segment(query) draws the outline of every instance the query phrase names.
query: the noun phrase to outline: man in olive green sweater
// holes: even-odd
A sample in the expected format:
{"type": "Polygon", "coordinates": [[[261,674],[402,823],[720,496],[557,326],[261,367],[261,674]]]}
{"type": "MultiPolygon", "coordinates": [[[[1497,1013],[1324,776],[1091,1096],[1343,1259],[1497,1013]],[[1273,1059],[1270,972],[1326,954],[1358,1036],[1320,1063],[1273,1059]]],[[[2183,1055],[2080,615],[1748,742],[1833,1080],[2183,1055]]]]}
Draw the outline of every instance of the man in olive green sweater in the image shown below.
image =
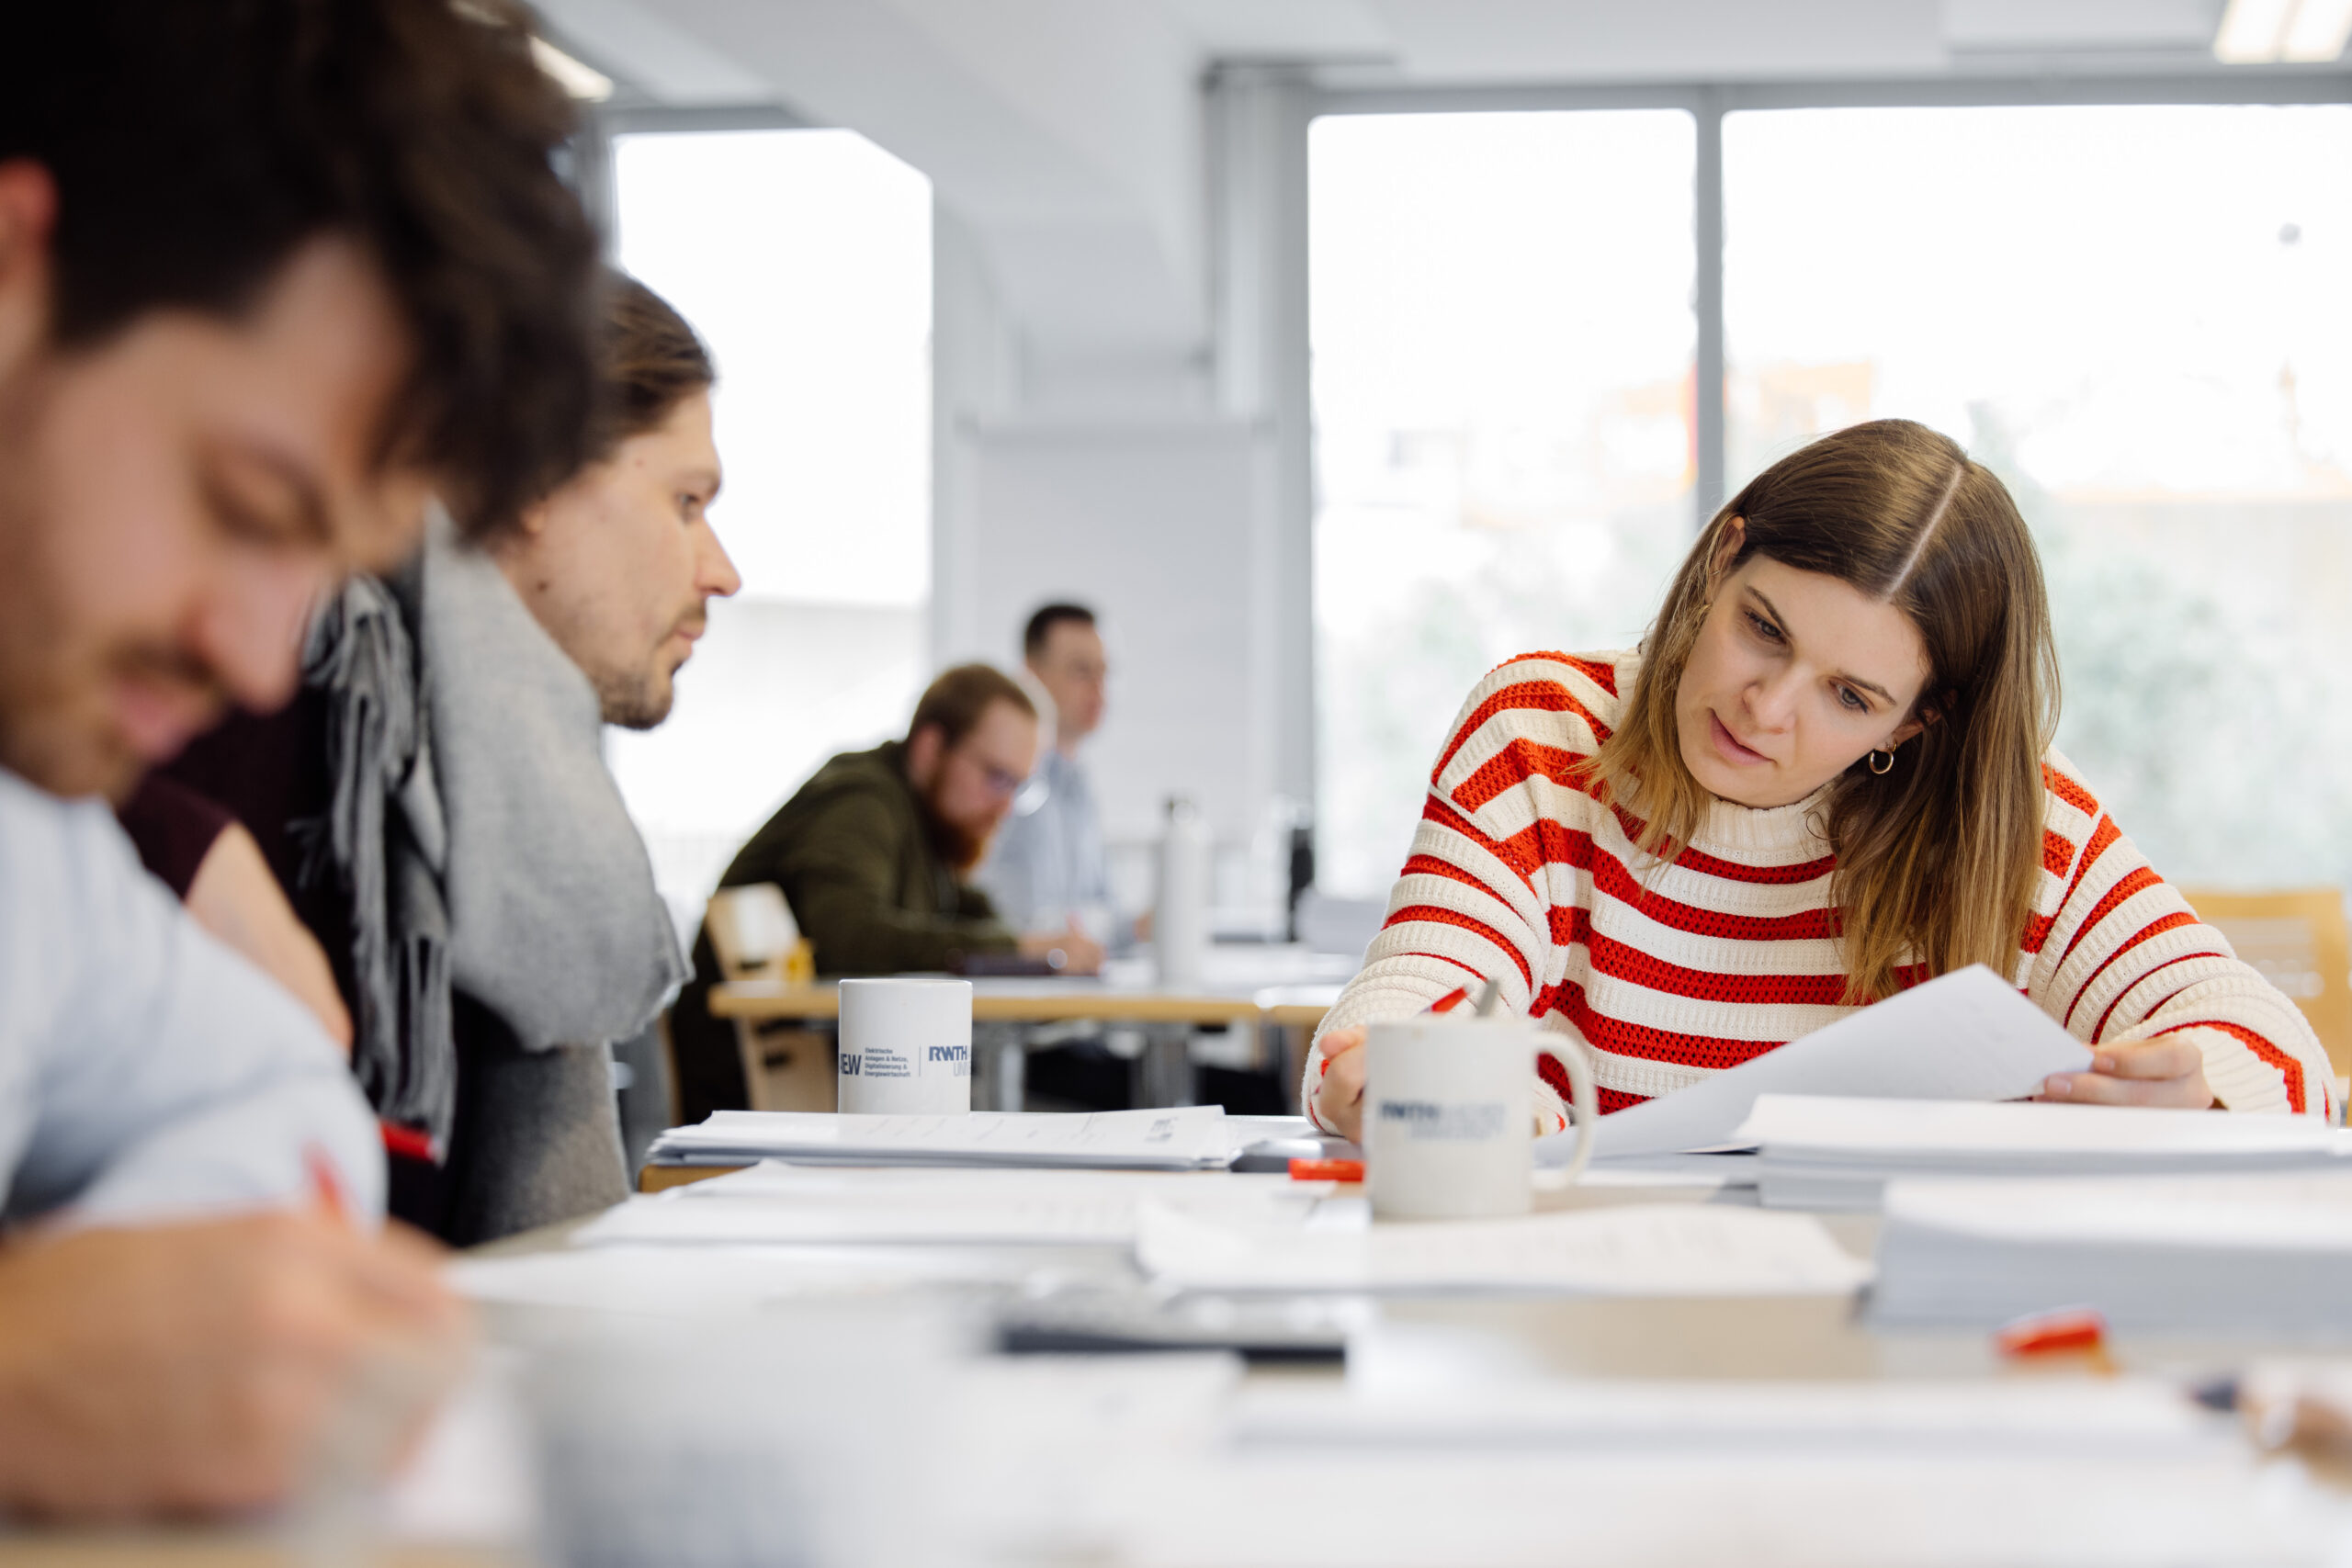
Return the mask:
{"type": "MultiPolygon", "coordinates": [[[[904,740],[834,757],[817,771],[739,852],[720,880],[722,888],[775,882],[814,946],[817,969],[828,975],[883,974],[954,968],[970,954],[1018,953],[1079,974],[1099,968],[1102,951],[1080,930],[1019,934],[999,919],[986,895],[967,881],[1035,763],[1040,736],[1035,706],[1018,685],[990,665],[967,664],[946,671],[923,693],[904,740]]],[[[719,976],[707,931],[695,944],[695,976],[672,1011],[672,1033],[684,1120],[697,1121],[713,1110],[744,1106],[748,1099],[732,1028],[707,1012],[707,989],[719,976]]]]}

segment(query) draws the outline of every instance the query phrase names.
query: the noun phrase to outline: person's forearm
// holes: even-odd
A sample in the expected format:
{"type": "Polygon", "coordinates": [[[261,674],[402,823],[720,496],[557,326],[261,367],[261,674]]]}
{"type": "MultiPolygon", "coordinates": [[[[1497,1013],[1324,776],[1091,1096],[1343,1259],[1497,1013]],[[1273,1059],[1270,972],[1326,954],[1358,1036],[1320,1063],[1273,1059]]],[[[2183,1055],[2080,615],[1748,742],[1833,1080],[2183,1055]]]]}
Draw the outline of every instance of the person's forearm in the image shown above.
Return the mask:
{"type": "Polygon", "coordinates": [[[218,835],[185,895],[186,908],[202,927],[285,987],[317,1018],[331,1038],[348,1054],[353,1039],[353,1022],[324,949],[300,919],[268,867],[256,842],[241,825],[233,824],[218,835]]]}

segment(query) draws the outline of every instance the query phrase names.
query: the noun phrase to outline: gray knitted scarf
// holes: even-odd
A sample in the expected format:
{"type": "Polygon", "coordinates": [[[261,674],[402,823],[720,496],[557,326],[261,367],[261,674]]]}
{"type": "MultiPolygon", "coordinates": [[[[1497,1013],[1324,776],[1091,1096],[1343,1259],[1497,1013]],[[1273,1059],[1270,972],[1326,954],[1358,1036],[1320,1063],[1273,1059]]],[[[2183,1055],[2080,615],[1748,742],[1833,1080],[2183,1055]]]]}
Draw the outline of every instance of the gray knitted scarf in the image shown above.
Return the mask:
{"type": "Polygon", "coordinates": [[[426,1131],[437,1149],[446,1149],[455,1111],[456,1074],[450,987],[449,928],[439,873],[447,850],[427,734],[422,679],[401,599],[413,605],[422,575],[418,565],[394,587],[371,578],[356,578],[315,617],[305,651],[304,682],[324,693],[328,716],[326,761],[333,790],[326,817],[296,826],[305,843],[303,881],[332,874],[349,914],[355,1034],[352,1066],[363,1090],[385,1121],[426,1131]]]}
{"type": "Polygon", "coordinates": [[[391,583],[356,579],[313,624],[305,678],[327,695],[333,799],[325,823],[312,826],[313,857],[322,850],[351,909],[356,1077],[384,1120],[424,1130],[446,1151],[455,1114],[457,1074],[450,996],[460,989],[498,1015],[526,1051],[609,1043],[640,1032],[675,993],[687,972],[643,845],[602,757],[602,721],[593,687],[531,616],[492,560],[456,541],[438,519],[421,560],[391,583]]]}

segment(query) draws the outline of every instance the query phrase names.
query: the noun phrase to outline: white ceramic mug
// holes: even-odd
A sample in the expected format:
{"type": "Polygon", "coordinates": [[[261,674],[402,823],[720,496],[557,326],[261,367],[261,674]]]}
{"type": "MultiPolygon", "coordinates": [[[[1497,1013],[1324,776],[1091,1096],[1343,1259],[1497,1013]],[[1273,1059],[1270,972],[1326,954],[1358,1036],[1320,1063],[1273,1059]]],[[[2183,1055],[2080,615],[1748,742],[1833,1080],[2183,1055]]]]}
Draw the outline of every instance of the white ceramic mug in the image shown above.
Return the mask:
{"type": "Polygon", "coordinates": [[[931,1114],[967,1112],[971,1106],[972,988],[969,981],[945,978],[879,977],[840,981],[840,1032],[837,1077],[837,1111],[845,1113],[931,1114]]]}
{"type": "MultiPolygon", "coordinates": [[[[1533,1078],[1538,1053],[1554,1055],[1570,1076],[1577,1125],[1590,1129],[1598,1119],[1597,1096],[1589,1063],[1578,1043],[1521,1019],[1424,1014],[1369,1025],[1363,1128],[1369,1194],[1375,1214],[1389,1218],[1458,1219],[1524,1213],[1531,1208],[1533,1078]]],[[[1580,1135],[1571,1180],[1589,1156],[1590,1138],[1580,1135]]]]}

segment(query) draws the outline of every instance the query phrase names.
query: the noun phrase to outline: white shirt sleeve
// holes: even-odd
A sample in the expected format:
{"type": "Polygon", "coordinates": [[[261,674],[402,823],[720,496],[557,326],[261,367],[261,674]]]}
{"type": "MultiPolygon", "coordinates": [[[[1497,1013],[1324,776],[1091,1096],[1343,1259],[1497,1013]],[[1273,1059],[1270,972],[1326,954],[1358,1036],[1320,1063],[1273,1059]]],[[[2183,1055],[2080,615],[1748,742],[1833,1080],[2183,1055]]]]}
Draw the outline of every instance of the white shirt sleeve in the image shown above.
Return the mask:
{"type": "Polygon", "coordinates": [[[972,881],[987,894],[999,918],[1018,932],[1040,929],[1036,917],[1041,899],[1040,887],[1044,847],[1041,818],[1053,808],[1050,800],[1029,817],[1010,817],[999,831],[983,864],[975,872],[972,881]]]}
{"type": "Polygon", "coordinates": [[[95,803],[64,803],[0,772],[0,1174],[10,1220],[60,1212],[77,1221],[120,1224],[311,1202],[312,1150],[335,1168],[353,1213],[372,1223],[383,1213],[385,1176],[379,1133],[341,1052],[293,997],[195,925],[162,884],[145,873],[111,814],[95,803]]]}

